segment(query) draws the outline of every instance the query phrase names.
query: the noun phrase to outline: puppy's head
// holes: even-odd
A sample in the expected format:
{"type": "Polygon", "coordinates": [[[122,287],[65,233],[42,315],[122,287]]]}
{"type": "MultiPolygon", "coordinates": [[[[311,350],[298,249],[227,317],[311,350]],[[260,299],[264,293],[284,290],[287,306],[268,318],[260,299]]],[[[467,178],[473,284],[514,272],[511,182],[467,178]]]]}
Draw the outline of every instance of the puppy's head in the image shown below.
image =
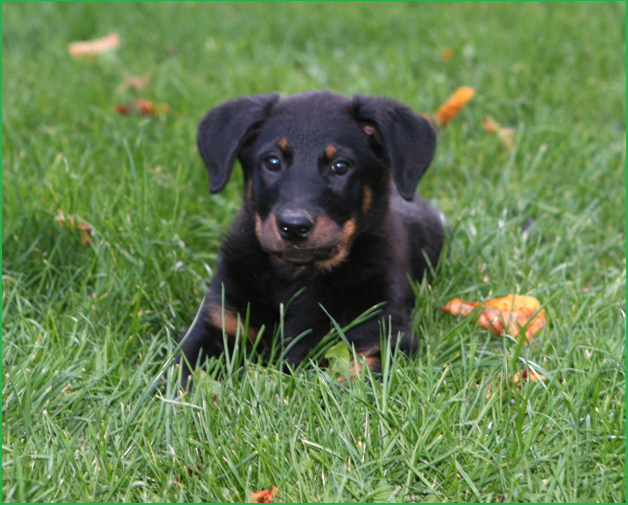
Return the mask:
{"type": "Polygon", "coordinates": [[[391,175],[400,194],[407,199],[412,199],[419,179],[431,161],[435,146],[435,133],[427,121],[399,103],[386,99],[356,95],[353,100],[328,92],[312,92],[281,99],[276,94],[245,97],[227,102],[210,111],[199,126],[198,145],[210,176],[210,191],[217,192],[225,186],[237,156],[243,166],[246,192],[245,204],[254,216],[256,234],[263,250],[281,262],[297,267],[314,266],[323,270],[332,269],[347,258],[356,235],[386,214],[391,175]]]}

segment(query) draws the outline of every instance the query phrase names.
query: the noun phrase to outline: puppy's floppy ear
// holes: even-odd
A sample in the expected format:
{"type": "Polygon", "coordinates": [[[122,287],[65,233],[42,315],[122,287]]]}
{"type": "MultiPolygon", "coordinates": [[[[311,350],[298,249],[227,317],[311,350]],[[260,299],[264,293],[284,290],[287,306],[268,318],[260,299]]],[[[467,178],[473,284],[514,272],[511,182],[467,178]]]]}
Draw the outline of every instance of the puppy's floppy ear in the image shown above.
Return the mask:
{"type": "Polygon", "coordinates": [[[200,153],[209,173],[210,181],[210,191],[214,193],[219,192],[225,185],[230,177],[235,160],[250,131],[267,119],[270,108],[279,100],[279,94],[274,94],[247,96],[228,101],[209,111],[199,124],[197,142],[200,153]]]}
{"type": "MultiPolygon", "coordinates": [[[[427,119],[414,113],[410,108],[395,101],[385,98],[365,96],[356,94],[353,99],[353,106],[355,117],[359,122],[372,123],[376,128],[391,166],[394,181],[399,192],[404,199],[410,200],[414,197],[417,183],[433,159],[436,143],[436,133],[427,119]]],[[[364,127],[365,132],[372,134],[372,126],[364,127]]]]}

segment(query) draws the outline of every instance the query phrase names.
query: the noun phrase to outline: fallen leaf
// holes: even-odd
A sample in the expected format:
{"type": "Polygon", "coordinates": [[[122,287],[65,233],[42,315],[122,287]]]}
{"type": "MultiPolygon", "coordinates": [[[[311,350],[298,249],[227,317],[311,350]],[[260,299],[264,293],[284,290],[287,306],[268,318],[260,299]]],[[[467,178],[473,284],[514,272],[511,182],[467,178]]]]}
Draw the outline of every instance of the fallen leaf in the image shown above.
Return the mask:
{"type": "MultiPolygon", "coordinates": [[[[512,377],[512,383],[516,385],[518,391],[520,388],[520,384],[532,381],[542,381],[548,378],[536,372],[533,369],[529,368],[520,372],[516,372],[512,377]]],[[[494,380],[489,382],[486,395],[485,394],[486,399],[490,399],[494,395],[498,393],[501,389],[502,376],[497,376],[494,384],[494,380]]]]}
{"type": "Polygon", "coordinates": [[[84,223],[79,222],[77,226],[83,245],[87,247],[91,246],[91,238],[93,234],[93,229],[84,223]]]}
{"type": "Polygon", "coordinates": [[[55,219],[59,224],[60,226],[65,228],[67,226],[74,226],[74,217],[70,215],[66,216],[64,212],[60,209],[58,209],[55,219]],[[66,223],[67,220],[67,225],[66,223]]]}
{"type": "Polygon", "coordinates": [[[95,55],[99,55],[111,50],[118,48],[120,44],[120,39],[118,34],[114,32],[104,37],[87,41],[81,41],[73,42],[68,45],[68,50],[71,56],[77,59],[84,57],[91,57],[95,55]]]}
{"type": "Polygon", "coordinates": [[[72,215],[67,215],[60,209],[58,209],[55,219],[60,226],[71,231],[77,230],[79,234],[82,242],[84,246],[89,247],[92,243],[91,238],[93,235],[93,230],[89,225],[72,215]]]}
{"type": "Polygon", "coordinates": [[[529,367],[521,372],[516,372],[513,376],[513,383],[517,384],[517,383],[521,382],[523,383],[533,381],[540,381],[547,380],[547,377],[543,376],[544,375],[539,374],[529,367]]]}
{"type": "Polygon", "coordinates": [[[434,118],[437,124],[441,127],[446,126],[448,122],[456,116],[473,97],[475,94],[475,89],[471,87],[459,87],[449,99],[444,102],[434,115],[434,118]]]}
{"type": "Polygon", "coordinates": [[[444,63],[448,61],[453,57],[454,53],[453,49],[449,47],[446,47],[442,50],[441,55],[441,59],[444,63]]]}
{"type": "Polygon", "coordinates": [[[486,131],[491,135],[497,135],[507,148],[511,149],[514,145],[514,136],[516,132],[513,128],[503,127],[490,116],[486,116],[482,119],[482,123],[486,131]]]}
{"type": "Polygon", "coordinates": [[[200,462],[196,462],[194,467],[189,466],[188,469],[188,474],[191,478],[192,477],[195,475],[200,475],[200,470],[202,466],[200,462]]]}
{"type": "Polygon", "coordinates": [[[119,114],[126,115],[126,114],[130,114],[132,109],[132,104],[128,104],[122,105],[115,104],[114,106],[114,110],[119,114]]]}
{"type": "Polygon", "coordinates": [[[114,110],[118,113],[122,115],[136,114],[146,116],[156,116],[165,113],[169,110],[169,106],[166,104],[157,105],[150,101],[142,100],[137,100],[134,102],[122,105],[114,104],[114,110]]]}
{"type": "MultiPolygon", "coordinates": [[[[541,309],[540,302],[535,298],[530,296],[509,294],[505,297],[487,300],[480,305],[484,309],[479,312],[478,323],[481,327],[488,329],[497,334],[508,333],[514,337],[518,336],[522,328],[526,328],[525,333],[527,344],[531,341],[534,334],[545,326],[545,311],[541,309]]],[[[454,298],[441,309],[455,316],[466,316],[473,312],[479,304],[475,302],[464,301],[459,298],[454,298]]]]}
{"type": "Polygon", "coordinates": [[[491,135],[495,135],[497,131],[497,130],[500,126],[499,123],[495,122],[491,115],[487,116],[486,116],[482,119],[482,123],[486,131],[491,135]]]}
{"type": "Polygon", "coordinates": [[[273,496],[279,489],[275,486],[270,490],[263,490],[256,492],[251,492],[250,498],[253,503],[271,503],[273,496]]]}

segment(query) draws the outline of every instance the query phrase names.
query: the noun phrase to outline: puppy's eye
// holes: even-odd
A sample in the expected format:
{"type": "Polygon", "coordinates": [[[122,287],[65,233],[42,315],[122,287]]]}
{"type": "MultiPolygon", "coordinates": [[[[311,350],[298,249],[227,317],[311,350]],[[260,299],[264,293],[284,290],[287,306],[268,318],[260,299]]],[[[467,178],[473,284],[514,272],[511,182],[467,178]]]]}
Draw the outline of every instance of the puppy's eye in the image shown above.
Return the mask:
{"type": "Polygon", "coordinates": [[[338,175],[342,175],[344,174],[349,170],[350,166],[348,162],[344,161],[340,161],[333,163],[331,166],[331,170],[334,174],[338,175]]]}
{"type": "Polygon", "coordinates": [[[268,156],[263,160],[263,164],[265,168],[271,171],[279,171],[281,168],[281,164],[280,159],[274,156],[268,156]]]}

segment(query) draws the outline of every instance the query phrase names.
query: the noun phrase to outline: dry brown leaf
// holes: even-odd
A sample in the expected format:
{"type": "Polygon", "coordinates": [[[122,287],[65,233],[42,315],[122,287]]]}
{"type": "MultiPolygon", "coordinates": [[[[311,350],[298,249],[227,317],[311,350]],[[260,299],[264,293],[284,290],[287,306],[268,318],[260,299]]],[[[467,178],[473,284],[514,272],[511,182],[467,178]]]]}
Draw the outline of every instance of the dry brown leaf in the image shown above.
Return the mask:
{"type": "Polygon", "coordinates": [[[251,492],[250,498],[253,503],[271,503],[274,495],[279,489],[275,486],[270,490],[263,490],[256,492],[251,492]]]}
{"type": "Polygon", "coordinates": [[[434,118],[437,124],[441,127],[446,126],[448,122],[456,116],[473,97],[475,94],[475,89],[471,87],[459,87],[449,99],[444,102],[434,115],[434,118]]]}
{"type": "Polygon", "coordinates": [[[58,209],[55,219],[61,227],[71,231],[77,230],[85,247],[91,246],[91,238],[93,235],[93,229],[87,224],[81,221],[73,215],[67,215],[60,209],[58,209]]]}
{"type": "Polygon", "coordinates": [[[87,247],[91,246],[91,238],[93,234],[92,228],[85,223],[79,222],[77,226],[83,245],[87,247]]]}
{"type": "Polygon", "coordinates": [[[200,462],[196,462],[195,465],[195,467],[189,466],[188,469],[188,475],[191,477],[195,475],[200,475],[200,471],[202,466],[200,462]]]}
{"type": "Polygon", "coordinates": [[[513,128],[503,127],[489,115],[490,116],[486,116],[482,119],[482,123],[486,131],[491,135],[497,135],[507,148],[511,149],[514,145],[514,139],[515,131],[513,128]]]}
{"type": "Polygon", "coordinates": [[[71,56],[75,58],[90,57],[101,54],[119,47],[120,43],[120,39],[118,34],[114,32],[104,37],[87,41],[81,41],[73,42],[68,45],[68,50],[71,56]]]}
{"type": "Polygon", "coordinates": [[[533,381],[540,381],[547,380],[547,377],[543,376],[544,375],[539,374],[529,367],[521,372],[516,372],[513,376],[512,382],[516,384],[520,382],[523,383],[533,381]]]}
{"type": "Polygon", "coordinates": [[[137,100],[134,102],[122,105],[114,104],[114,110],[118,113],[122,115],[136,114],[146,116],[156,116],[160,114],[168,112],[169,108],[168,104],[161,104],[157,105],[150,101],[142,100],[137,100]]]}
{"type": "MultiPolygon", "coordinates": [[[[527,343],[531,341],[534,334],[545,326],[545,312],[536,298],[530,296],[509,294],[505,297],[487,300],[481,304],[483,308],[478,317],[478,324],[482,327],[488,329],[497,334],[507,333],[515,337],[519,335],[521,328],[526,327],[525,335],[527,343]]],[[[478,306],[478,302],[469,302],[456,298],[447,303],[442,309],[455,316],[467,316],[478,306]]]]}

